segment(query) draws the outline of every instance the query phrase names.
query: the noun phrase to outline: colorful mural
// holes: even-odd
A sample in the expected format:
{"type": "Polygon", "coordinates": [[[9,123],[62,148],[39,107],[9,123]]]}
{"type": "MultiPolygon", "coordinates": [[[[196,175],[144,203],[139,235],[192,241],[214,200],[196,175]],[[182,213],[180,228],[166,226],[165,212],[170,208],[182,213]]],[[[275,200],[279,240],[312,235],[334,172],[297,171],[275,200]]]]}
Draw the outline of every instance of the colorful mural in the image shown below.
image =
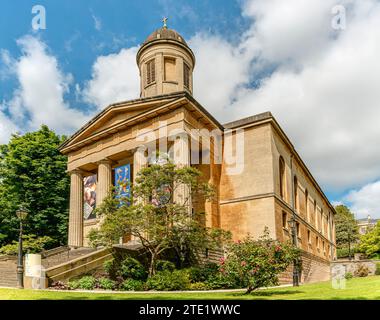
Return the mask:
{"type": "Polygon", "coordinates": [[[116,193],[117,193],[116,197],[118,198],[129,197],[130,195],[130,181],[131,177],[130,170],[130,164],[127,164],[122,166],[115,168],[115,181],[116,193]]]}
{"type": "Polygon", "coordinates": [[[96,193],[97,179],[97,175],[91,175],[93,176],[88,176],[84,178],[84,219],[87,220],[96,218],[96,216],[94,212],[96,205],[96,193]]]}

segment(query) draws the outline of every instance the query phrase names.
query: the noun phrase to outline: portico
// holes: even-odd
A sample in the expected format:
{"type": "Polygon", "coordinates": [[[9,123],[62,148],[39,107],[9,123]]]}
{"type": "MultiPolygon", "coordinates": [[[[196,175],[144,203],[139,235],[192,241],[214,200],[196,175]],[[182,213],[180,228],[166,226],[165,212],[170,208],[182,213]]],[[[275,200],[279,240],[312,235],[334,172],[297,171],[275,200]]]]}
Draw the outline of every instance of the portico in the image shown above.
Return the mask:
{"type": "MultiPolygon", "coordinates": [[[[111,105],[100,114],[95,121],[90,122],[61,147],[62,152],[68,154],[68,171],[71,177],[70,211],[69,226],[69,245],[75,247],[83,246],[88,244],[86,237],[90,229],[99,227],[99,218],[84,220],[84,195],[83,180],[86,176],[97,175],[96,191],[96,206],[100,205],[115,183],[114,178],[115,169],[129,163],[131,170],[131,183],[135,181],[138,173],[148,162],[150,157],[158,150],[162,151],[166,144],[167,152],[175,163],[180,166],[190,165],[191,130],[195,127],[202,128],[207,127],[211,130],[218,128],[218,124],[208,117],[207,112],[193,102],[188,94],[184,92],[154,98],[144,98],[130,102],[111,105]]],[[[177,202],[186,197],[189,191],[183,186],[174,197],[177,202]]],[[[212,211],[212,205],[207,209],[212,211]]],[[[204,168],[203,171],[211,171],[204,168]]]]}

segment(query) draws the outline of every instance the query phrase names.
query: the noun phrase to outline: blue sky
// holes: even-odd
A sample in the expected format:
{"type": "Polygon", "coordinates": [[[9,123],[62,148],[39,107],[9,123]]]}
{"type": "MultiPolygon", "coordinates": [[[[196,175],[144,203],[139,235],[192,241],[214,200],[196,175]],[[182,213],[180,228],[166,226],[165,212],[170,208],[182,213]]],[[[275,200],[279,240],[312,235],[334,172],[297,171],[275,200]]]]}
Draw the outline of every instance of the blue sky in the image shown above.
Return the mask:
{"type": "Polygon", "coordinates": [[[380,196],[380,152],[377,147],[380,136],[378,102],[380,98],[380,67],[378,61],[380,54],[380,4],[378,0],[341,0],[338,8],[335,0],[224,0],[185,1],[177,0],[142,1],[58,0],[53,1],[3,0],[0,12],[0,142],[6,142],[12,132],[35,130],[43,123],[60,133],[71,134],[93,115],[110,103],[138,97],[138,78],[135,57],[138,47],[151,32],[160,27],[163,15],[169,18],[168,25],[181,33],[194,51],[197,59],[194,75],[194,97],[223,123],[270,110],[293,142],[300,154],[331,200],[348,204],[361,218],[369,214],[380,217],[380,204],[377,200],[380,196]],[[34,16],[31,12],[33,5],[43,5],[46,10],[46,30],[33,31],[31,23],[34,16]],[[344,14],[342,28],[337,28],[333,23],[337,14],[344,14]]]}
{"type": "MultiPolygon", "coordinates": [[[[197,32],[204,30],[208,32],[222,34],[229,38],[240,31],[247,21],[240,14],[239,2],[227,1],[220,5],[218,0],[204,1],[132,1],[118,0],[106,1],[96,0],[36,1],[22,0],[18,1],[4,0],[0,12],[0,28],[5,31],[0,33],[0,48],[5,48],[15,57],[21,52],[15,41],[26,34],[36,35],[48,45],[51,51],[57,58],[63,71],[72,73],[76,81],[80,83],[90,78],[92,65],[98,56],[118,52],[121,48],[139,45],[154,30],[162,26],[162,17],[170,17],[168,23],[170,27],[180,30],[182,35],[188,39],[197,32]],[[32,7],[37,4],[45,6],[47,29],[36,32],[30,27],[33,16],[31,12],[32,7]]],[[[17,79],[2,83],[0,90],[0,98],[9,98],[16,83],[17,79]]],[[[82,101],[76,101],[72,93],[67,98],[71,100],[78,105],[82,101]]]]}

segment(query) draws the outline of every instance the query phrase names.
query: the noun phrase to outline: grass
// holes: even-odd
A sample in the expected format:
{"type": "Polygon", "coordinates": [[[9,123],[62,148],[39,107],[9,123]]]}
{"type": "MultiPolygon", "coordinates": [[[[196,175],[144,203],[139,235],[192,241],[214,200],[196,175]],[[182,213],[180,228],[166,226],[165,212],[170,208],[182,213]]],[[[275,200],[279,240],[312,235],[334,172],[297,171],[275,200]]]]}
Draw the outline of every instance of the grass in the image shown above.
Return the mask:
{"type": "Polygon", "coordinates": [[[127,293],[89,292],[57,291],[49,290],[24,290],[0,288],[0,299],[3,300],[101,300],[139,300],[156,299],[165,300],[200,299],[251,300],[308,300],[312,299],[321,300],[331,300],[376,299],[380,300],[380,276],[373,276],[364,278],[356,278],[346,281],[346,289],[336,289],[332,288],[331,282],[324,282],[313,284],[303,285],[299,287],[286,287],[271,289],[260,290],[248,295],[244,295],[244,291],[238,292],[209,292],[201,293],[197,292],[189,293],[180,293],[170,292],[160,293],[156,292],[142,293],[137,293],[131,292],[127,293]]]}

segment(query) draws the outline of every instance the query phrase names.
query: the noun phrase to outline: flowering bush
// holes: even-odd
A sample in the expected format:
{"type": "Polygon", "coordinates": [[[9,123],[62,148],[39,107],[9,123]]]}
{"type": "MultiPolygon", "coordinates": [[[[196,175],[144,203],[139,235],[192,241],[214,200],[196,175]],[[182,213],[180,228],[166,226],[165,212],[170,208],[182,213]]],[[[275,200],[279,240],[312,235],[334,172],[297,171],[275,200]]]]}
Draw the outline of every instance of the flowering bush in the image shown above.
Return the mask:
{"type": "Polygon", "coordinates": [[[220,265],[219,270],[225,277],[230,278],[232,282],[236,282],[242,287],[247,287],[247,294],[256,289],[263,287],[278,285],[278,276],[281,272],[285,271],[290,264],[294,261],[300,261],[300,250],[287,243],[281,243],[270,238],[268,230],[266,229],[263,236],[256,240],[248,237],[242,241],[238,241],[230,245],[227,257],[220,259],[220,265]]]}

